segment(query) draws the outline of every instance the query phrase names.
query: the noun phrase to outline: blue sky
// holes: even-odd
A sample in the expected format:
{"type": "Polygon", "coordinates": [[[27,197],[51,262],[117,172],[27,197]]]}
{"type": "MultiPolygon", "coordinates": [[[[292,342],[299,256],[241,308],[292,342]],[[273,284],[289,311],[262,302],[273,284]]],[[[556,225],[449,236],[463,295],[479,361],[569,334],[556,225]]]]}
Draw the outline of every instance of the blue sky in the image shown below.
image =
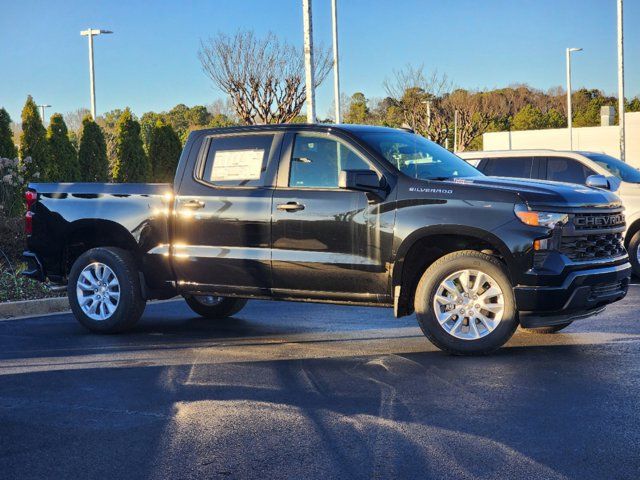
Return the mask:
{"type": "MultiPolygon", "coordinates": [[[[38,101],[54,105],[47,113],[65,112],[89,105],[87,42],[78,32],[89,27],[114,30],[115,34],[95,38],[97,106],[98,113],[129,105],[136,114],[169,109],[176,104],[207,104],[223,96],[202,72],[197,57],[199,41],[220,31],[232,33],[239,29],[254,29],[259,35],[270,30],[298,45],[302,44],[301,0],[103,1],[62,1],[0,0],[0,102],[16,121],[28,93],[38,101]]],[[[617,91],[616,66],[616,0],[453,0],[449,1],[413,0],[339,0],[341,52],[341,80],[344,93],[363,92],[369,97],[384,97],[383,81],[408,62],[447,74],[458,86],[468,88],[492,88],[523,82],[542,89],[565,84],[564,49],[568,46],[580,46],[586,50],[574,56],[573,87],[589,86],[613,94],[617,91]]],[[[626,96],[640,95],[640,28],[640,1],[625,2],[626,96]]],[[[331,46],[330,0],[314,0],[314,42],[331,46]]],[[[317,92],[318,114],[323,117],[332,113],[332,84],[330,76],[317,92]]]]}

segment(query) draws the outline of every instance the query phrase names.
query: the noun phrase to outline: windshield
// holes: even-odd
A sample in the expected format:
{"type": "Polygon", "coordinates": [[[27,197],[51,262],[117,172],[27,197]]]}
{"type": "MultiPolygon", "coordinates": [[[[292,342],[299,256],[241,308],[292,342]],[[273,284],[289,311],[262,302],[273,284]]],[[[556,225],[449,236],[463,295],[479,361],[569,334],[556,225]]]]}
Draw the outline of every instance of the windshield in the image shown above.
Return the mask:
{"type": "Polygon", "coordinates": [[[624,162],[609,155],[603,154],[584,153],[583,155],[592,160],[602,167],[609,171],[613,175],[619,178],[623,181],[633,183],[640,183],[640,171],[624,162]]]}
{"type": "Polygon", "coordinates": [[[402,131],[386,131],[384,132],[368,132],[359,134],[359,137],[400,171],[413,178],[424,180],[440,180],[463,177],[482,176],[484,175],[463,160],[437,144],[418,135],[402,131]]]}

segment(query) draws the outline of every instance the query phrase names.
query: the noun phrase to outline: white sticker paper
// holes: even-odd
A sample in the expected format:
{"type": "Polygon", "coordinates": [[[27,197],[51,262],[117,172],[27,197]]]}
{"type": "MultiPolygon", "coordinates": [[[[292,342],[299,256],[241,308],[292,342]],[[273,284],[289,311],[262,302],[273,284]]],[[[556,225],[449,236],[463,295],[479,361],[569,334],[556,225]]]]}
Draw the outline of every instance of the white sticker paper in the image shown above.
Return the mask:
{"type": "Polygon", "coordinates": [[[263,149],[253,149],[251,150],[222,150],[215,153],[210,177],[210,181],[259,180],[261,174],[264,151],[263,149]]]}

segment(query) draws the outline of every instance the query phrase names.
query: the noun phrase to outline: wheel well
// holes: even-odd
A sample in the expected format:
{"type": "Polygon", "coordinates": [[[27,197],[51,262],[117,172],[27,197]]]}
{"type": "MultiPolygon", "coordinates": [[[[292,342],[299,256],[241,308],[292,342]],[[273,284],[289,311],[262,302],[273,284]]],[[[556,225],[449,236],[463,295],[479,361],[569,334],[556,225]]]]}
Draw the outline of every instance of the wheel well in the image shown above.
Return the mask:
{"type": "Polygon", "coordinates": [[[396,316],[400,317],[411,314],[414,310],[413,306],[415,293],[418,283],[422,275],[428,267],[444,255],[462,250],[473,250],[489,254],[504,262],[498,250],[490,242],[471,236],[447,234],[440,234],[424,237],[417,240],[409,249],[403,259],[401,275],[393,284],[394,296],[399,286],[399,295],[396,301],[396,316]]]}
{"type": "Polygon", "coordinates": [[[92,221],[75,227],[69,234],[63,254],[63,272],[66,277],[76,259],[85,252],[93,248],[100,247],[116,247],[131,251],[137,250],[137,245],[132,235],[122,226],[114,222],[106,221],[92,221]]]}

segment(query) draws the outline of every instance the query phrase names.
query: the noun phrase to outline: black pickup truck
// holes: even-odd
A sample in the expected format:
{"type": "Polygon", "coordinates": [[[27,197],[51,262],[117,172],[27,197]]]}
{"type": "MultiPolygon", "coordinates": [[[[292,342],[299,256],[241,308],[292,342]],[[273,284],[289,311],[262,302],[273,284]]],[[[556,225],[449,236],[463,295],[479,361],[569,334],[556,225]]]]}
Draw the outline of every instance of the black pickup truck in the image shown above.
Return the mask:
{"type": "Polygon", "coordinates": [[[392,307],[397,317],[415,313],[425,335],[441,349],[458,354],[488,353],[506,343],[518,326],[553,333],[577,319],[600,312],[605,306],[626,296],[631,269],[623,246],[624,216],[619,199],[609,191],[564,183],[486,177],[458,157],[418,135],[398,129],[350,125],[275,125],[203,130],[191,134],[182,153],[173,184],[30,184],[27,193],[28,277],[66,286],[74,316],[86,327],[95,332],[121,332],[137,323],[147,300],[182,295],[197,314],[219,319],[237,314],[249,299],[272,299],[392,307]]]}

